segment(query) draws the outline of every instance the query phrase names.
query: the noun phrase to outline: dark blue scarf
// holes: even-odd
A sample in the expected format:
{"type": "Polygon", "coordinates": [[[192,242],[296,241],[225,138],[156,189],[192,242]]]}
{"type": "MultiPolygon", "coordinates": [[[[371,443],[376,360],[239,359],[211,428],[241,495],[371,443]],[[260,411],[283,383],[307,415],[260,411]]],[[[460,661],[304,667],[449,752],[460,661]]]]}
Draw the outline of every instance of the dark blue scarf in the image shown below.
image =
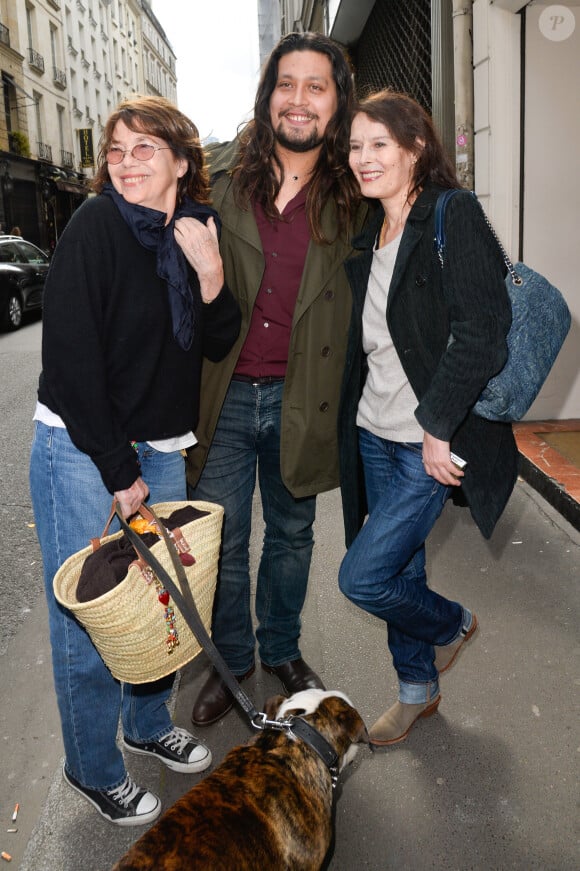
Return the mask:
{"type": "Polygon", "coordinates": [[[174,227],[176,219],[183,217],[193,217],[206,224],[210,216],[214,218],[219,233],[220,223],[217,213],[211,207],[195,202],[186,196],[176,209],[170,222],[166,225],[166,213],[142,206],[129,203],[115,189],[112,184],[108,183],[103,187],[102,193],[112,198],[136,239],[144,248],[157,252],[157,275],[167,283],[174,338],[185,351],[190,349],[193,337],[195,317],[193,296],[188,282],[187,261],[174,236],[174,227]]]}

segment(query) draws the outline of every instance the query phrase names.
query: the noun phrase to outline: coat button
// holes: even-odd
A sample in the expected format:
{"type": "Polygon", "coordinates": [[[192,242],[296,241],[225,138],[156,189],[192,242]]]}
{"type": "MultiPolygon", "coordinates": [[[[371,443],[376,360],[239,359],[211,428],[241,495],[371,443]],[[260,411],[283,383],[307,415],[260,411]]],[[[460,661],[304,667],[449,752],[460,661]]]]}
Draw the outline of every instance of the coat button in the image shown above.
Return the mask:
{"type": "Polygon", "coordinates": [[[332,352],[331,353],[331,348],[328,346],[324,346],[321,350],[321,356],[325,358],[330,356],[332,352]]]}
{"type": "Polygon", "coordinates": [[[319,410],[322,412],[327,412],[329,408],[329,403],[326,401],[322,401],[319,405],[319,410]]]}
{"type": "Polygon", "coordinates": [[[424,275],[420,275],[415,278],[415,283],[417,287],[422,287],[426,285],[427,281],[426,277],[424,275]]]}
{"type": "Polygon", "coordinates": [[[334,295],[335,295],[333,290],[327,289],[324,293],[324,298],[326,301],[330,301],[334,299],[334,295]]]}

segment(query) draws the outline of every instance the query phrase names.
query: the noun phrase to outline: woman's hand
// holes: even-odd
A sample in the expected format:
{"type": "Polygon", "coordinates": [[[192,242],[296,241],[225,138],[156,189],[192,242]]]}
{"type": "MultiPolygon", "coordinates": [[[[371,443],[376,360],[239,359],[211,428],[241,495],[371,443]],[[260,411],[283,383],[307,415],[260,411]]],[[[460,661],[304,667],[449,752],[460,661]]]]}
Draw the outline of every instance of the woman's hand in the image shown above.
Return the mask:
{"type": "Polygon", "coordinates": [[[224,277],[223,266],[219,250],[218,234],[214,219],[210,217],[206,225],[196,219],[189,217],[176,219],[174,232],[176,241],[182,250],[189,263],[196,272],[199,278],[202,299],[206,303],[212,302],[218,295],[224,283],[224,277]]]}
{"type": "Polygon", "coordinates": [[[450,443],[436,438],[425,431],[423,442],[423,463],[426,473],[442,484],[448,486],[460,486],[464,472],[457,467],[450,459],[450,443]]]}
{"type": "Polygon", "coordinates": [[[147,485],[140,476],[128,489],[114,492],[114,496],[117,500],[119,504],[123,518],[127,519],[136,513],[141,504],[146,500],[149,494],[149,489],[147,485]]]}

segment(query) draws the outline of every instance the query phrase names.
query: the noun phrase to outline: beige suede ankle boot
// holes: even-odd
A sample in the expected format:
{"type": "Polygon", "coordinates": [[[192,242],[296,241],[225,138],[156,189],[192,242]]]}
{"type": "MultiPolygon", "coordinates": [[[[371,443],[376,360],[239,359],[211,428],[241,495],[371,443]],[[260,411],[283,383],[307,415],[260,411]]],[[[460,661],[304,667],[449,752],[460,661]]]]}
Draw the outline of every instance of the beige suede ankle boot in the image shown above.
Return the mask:
{"type": "Polygon", "coordinates": [[[370,740],[373,745],[383,746],[394,744],[402,741],[406,738],[415,722],[420,718],[430,716],[436,712],[441,699],[440,693],[435,699],[419,704],[412,704],[397,702],[380,717],[373,725],[369,731],[370,740]]]}
{"type": "Polygon", "coordinates": [[[472,637],[478,626],[478,621],[474,612],[472,615],[472,621],[469,629],[454,642],[448,645],[435,647],[435,666],[439,674],[441,674],[448,670],[455,662],[460,651],[465,643],[472,637]]]}

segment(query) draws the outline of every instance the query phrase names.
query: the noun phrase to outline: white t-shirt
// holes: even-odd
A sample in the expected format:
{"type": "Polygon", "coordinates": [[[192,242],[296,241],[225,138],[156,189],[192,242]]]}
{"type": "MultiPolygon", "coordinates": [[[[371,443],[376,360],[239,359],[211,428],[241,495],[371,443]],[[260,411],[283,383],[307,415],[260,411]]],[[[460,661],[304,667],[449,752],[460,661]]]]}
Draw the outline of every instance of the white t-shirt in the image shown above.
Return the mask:
{"type": "Polygon", "coordinates": [[[358,408],[357,425],[366,429],[379,437],[397,442],[423,442],[424,431],[413,415],[417,405],[417,399],[408,381],[393,343],[386,321],[387,298],[402,233],[387,244],[374,250],[362,318],[363,336],[363,349],[367,355],[368,373],[358,408]]]}
{"type": "MultiPolygon", "coordinates": [[[[146,442],[156,450],[163,453],[169,453],[180,450],[184,450],[197,444],[197,440],[193,432],[189,432],[182,435],[167,439],[146,442]]],[[[37,401],[33,419],[41,422],[48,426],[60,428],[66,428],[64,423],[61,417],[53,412],[45,405],[37,401]]]]}

